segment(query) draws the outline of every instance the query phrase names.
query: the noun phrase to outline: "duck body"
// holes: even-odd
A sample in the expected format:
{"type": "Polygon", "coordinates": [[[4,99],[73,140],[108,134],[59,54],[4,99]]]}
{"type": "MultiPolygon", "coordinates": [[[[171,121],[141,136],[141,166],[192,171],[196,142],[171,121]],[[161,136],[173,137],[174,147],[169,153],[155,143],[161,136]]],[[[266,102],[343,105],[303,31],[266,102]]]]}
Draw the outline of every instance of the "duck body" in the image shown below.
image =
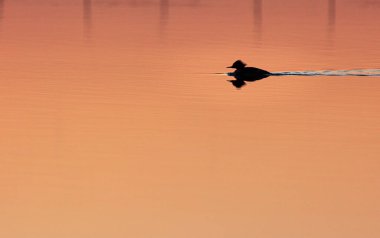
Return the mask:
{"type": "Polygon", "coordinates": [[[271,73],[265,70],[257,68],[251,67],[245,67],[241,69],[236,69],[233,74],[233,76],[237,79],[235,80],[250,81],[254,81],[262,79],[270,76],[271,74],[271,73]]]}
{"type": "Polygon", "coordinates": [[[246,67],[246,64],[241,61],[242,60],[238,60],[234,62],[232,66],[226,67],[229,68],[235,68],[236,70],[232,73],[228,74],[231,76],[235,76],[235,80],[229,80],[235,87],[239,88],[245,85],[245,82],[251,82],[259,80],[268,77],[272,75],[271,73],[265,70],[253,67],[246,67]]]}

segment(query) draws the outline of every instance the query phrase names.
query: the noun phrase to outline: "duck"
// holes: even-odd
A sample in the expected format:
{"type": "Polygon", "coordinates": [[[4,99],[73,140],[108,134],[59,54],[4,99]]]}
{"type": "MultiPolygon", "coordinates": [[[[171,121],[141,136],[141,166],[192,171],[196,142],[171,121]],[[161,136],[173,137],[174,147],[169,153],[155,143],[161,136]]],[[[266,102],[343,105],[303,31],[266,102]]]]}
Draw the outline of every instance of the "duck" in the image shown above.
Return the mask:
{"type": "Polygon", "coordinates": [[[271,73],[265,70],[253,67],[245,67],[248,65],[243,62],[244,61],[238,60],[237,60],[230,66],[226,68],[232,68],[237,69],[232,73],[227,74],[235,77],[235,80],[227,80],[230,82],[237,88],[240,88],[247,84],[244,82],[251,82],[259,80],[268,77],[272,75],[271,73]]]}

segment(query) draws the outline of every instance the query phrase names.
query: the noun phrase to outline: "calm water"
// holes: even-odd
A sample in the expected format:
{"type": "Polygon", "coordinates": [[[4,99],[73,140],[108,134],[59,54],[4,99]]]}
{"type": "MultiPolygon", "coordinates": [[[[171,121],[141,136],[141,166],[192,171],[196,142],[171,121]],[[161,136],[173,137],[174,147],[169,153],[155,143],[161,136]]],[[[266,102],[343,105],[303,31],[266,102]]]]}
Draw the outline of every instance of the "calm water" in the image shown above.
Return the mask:
{"type": "Polygon", "coordinates": [[[41,238],[125,237],[138,238],[158,237],[167,238],[232,237],[337,238],[379,238],[380,202],[380,77],[374,76],[330,75],[344,72],[377,74],[380,67],[380,0],[292,0],[288,1],[272,0],[233,1],[229,0],[65,0],[0,0],[0,132],[0,237],[41,238]],[[250,65],[275,72],[331,72],[314,78],[307,74],[268,78],[252,83],[238,90],[227,82],[226,69],[235,59],[242,59],[250,65]]]}

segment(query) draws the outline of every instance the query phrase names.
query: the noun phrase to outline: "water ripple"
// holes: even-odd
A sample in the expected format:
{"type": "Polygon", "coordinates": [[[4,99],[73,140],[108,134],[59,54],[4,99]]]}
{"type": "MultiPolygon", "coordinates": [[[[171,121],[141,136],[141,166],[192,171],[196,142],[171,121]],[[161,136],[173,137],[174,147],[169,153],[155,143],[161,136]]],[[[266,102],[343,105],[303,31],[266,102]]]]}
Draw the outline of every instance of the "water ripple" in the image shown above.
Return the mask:
{"type": "Polygon", "coordinates": [[[373,76],[380,76],[380,69],[354,69],[350,70],[331,70],[311,71],[294,71],[274,72],[271,74],[274,76],[373,76]]]}

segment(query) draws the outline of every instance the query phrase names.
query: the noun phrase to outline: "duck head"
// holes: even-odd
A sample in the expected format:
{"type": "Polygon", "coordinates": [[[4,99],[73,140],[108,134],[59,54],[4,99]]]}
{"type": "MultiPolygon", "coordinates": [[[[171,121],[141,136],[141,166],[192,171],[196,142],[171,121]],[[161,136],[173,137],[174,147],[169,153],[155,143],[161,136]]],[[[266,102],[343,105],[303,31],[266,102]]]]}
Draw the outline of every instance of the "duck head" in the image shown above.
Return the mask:
{"type": "Polygon", "coordinates": [[[241,69],[243,68],[247,65],[246,64],[240,60],[238,60],[234,62],[232,66],[226,67],[229,68],[241,69]]]}

